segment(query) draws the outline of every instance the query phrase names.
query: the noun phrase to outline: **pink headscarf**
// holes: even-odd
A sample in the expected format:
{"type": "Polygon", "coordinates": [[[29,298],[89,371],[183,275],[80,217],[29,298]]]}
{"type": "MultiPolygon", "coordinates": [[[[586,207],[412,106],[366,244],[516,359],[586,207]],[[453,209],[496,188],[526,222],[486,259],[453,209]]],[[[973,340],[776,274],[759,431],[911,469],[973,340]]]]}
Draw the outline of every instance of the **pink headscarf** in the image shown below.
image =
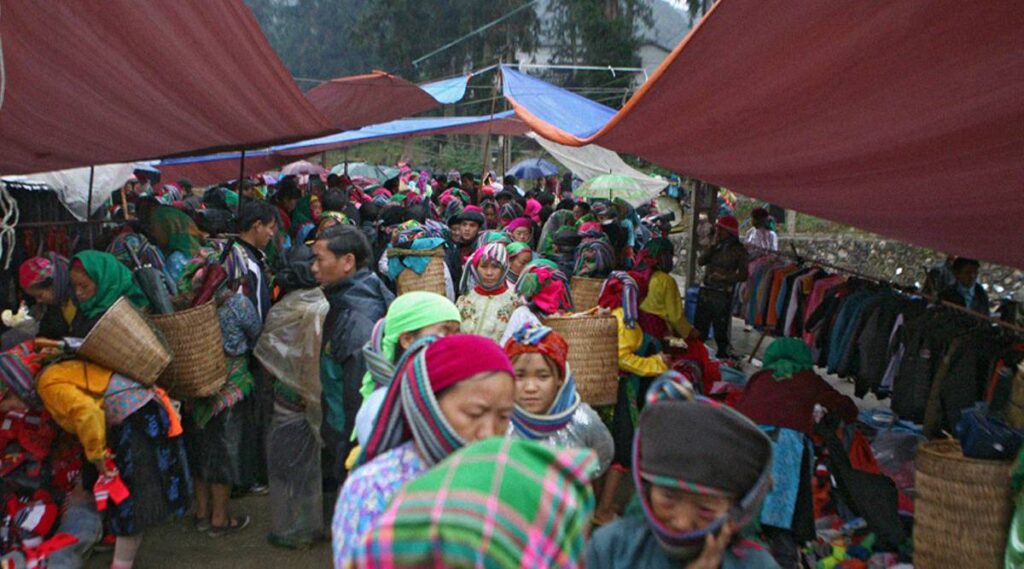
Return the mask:
{"type": "Polygon", "coordinates": [[[506,232],[511,235],[512,232],[516,229],[522,227],[530,228],[532,231],[532,224],[529,218],[523,217],[512,219],[505,228],[506,232]]]}
{"type": "Polygon", "coordinates": [[[542,206],[539,201],[532,198],[527,200],[524,212],[524,216],[531,218],[535,222],[540,223],[540,213],[542,206]]]}

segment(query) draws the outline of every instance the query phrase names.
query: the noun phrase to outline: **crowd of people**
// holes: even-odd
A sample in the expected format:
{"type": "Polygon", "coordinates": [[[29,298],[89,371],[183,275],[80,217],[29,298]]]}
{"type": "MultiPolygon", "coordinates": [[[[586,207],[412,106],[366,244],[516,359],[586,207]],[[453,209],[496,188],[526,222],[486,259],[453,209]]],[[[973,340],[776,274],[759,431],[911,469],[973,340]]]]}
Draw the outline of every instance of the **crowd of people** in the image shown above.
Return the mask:
{"type": "MultiPolygon", "coordinates": [[[[774,440],[763,431],[767,425],[813,437],[814,407],[824,407],[850,422],[857,415],[852,403],[814,375],[805,344],[784,338],[771,346],[765,378],[755,377],[732,408],[709,395],[719,364],[702,340],[713,331],[719,354],[729,355],[730,298],[746,276],[747,253],[735,218],[719,218],[714,243],[700,258],[707,270],[694,324],[687,323],[678,286],[672,276],[674,245],[644,218],[655,211],[618,200],[576,200],[569,184],[552,177],[524,191],[517,181],[452,172],[437,176],[404,167],[401,175],[378,185],[356,184],[344,176],[250,180],[195,191],[188,181],[115,194],[112,216],[123,221],[106,245],[65,258],[53,252],[24,260],[18,274],[34,328],[19,324],[6,334],[0,364],[4,451],[1,488],[9,508],[0,544],[6,554],[49,559],[50,567],[79,567],[82,555],[105,535],[114,542],[112,569],[131,568],[146,530],[176,515],[212,538],[245,531],[253,519],[231,502],[238,494],[269,494],[272,546],[301,549],[330,538],[335,567],[745,567],[793,567],[799,541],[791,527],[762,528],[759,507],[772,488],[774,440]],[[132,274],[139,265],[158,270],[171,297],[214,302],[223,340],[228,377],[213,396],[173,401],[163,389],[90,361],[75,349],[123,298],[140,311],[158,312],[159,294],[132,274]],[[594,407],[583,401],[569,362],[570,349],[587,351],[544,324],[549,316],[574,312],[572,278],[603,279],[597,310],[616,318],[619,377],[616,404],[594,407]],[[443,262],[444,291],[400,290],[403,272],[422,273],[433,257],[405,255],[406,251],[434,251],[443,262]],[[25,525],[37,505],[51,512],[47,527],[25,525]]],[[[747,242],[775,247],[759,213],[747,242]]]]}

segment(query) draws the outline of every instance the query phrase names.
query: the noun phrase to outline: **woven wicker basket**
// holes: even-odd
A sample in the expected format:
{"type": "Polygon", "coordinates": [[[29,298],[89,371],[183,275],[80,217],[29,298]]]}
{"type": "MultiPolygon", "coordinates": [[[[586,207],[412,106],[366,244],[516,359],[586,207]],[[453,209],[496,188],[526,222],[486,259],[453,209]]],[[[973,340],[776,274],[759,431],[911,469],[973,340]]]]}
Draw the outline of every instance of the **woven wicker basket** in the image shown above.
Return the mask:
{"type": "Polygon", "coordinates": [[[574,309],[579,312],[585,311],[598,306],[598,301],[601,289],[605,281],[604,279],[574,276],[571,280],[571,291],[574,309]]]}
{"type": "Polygon", "coordinates": [[[151,317],[154,325],[164,336],[174,356],[171,363],[157,381],[175,399],[208,397],[216,393],[226,380],[227,369],[220,326],[214,303],[210,301],[196,307],[166,315],[158,315],[151,317]]]}
{"type": "Polygon", "coordinates": [[[388,251],[389,258],[393,257],[414,256],[426,256],[431,257],[426,269],[421,275],[410,269],[403,270],[397,277],[397,289],[399,295],[414,291],[425,291],[432,292],[442,295],[446,294],[444,263],[444,250],[440,248],[425,250],[412,250],[395,248],[388,251]]]}
{"type": "Polygon", "coordinates": [[[1002,568],[1013,502],[1010,484],[1011,462],[979,460],[964,457],[958,441],[938,440],[923,443],[916,456],[914,551],[914,566],[919,569],[944,568],[1002,568]]]}
{"type": "Polygon", "coordinates": [[[91,361],[148,386],[153,384],[171,361],[172,355],[164,342],[145,317],[133,307],[126,298],[120,297],[106,312],[94,326],[79,349],[78,354],[91,361]]]}
{"type": "Polygon", "coordinates": [[[553,316],[546,319],[544,323],[565,338],[569,346],[568,361],[574,375],[578,390],[584,402],[596,406],[616,404],[618,384],[618,338],[617,321],[613,315],[581,315],[579,316],[553,316]]]}

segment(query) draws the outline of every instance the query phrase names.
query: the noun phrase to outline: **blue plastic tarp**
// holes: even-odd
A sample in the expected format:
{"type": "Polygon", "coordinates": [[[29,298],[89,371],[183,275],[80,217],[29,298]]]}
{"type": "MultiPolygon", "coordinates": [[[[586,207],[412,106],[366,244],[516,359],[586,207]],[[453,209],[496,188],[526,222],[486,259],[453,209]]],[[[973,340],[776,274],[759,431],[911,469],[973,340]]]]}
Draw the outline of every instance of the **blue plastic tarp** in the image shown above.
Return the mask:
{"type": "Polygon", "coordinates": [[[466,75],[419,85],[420,88],[425,91],[441,104],[453,104],[459,101],[464,97],[470,76],[466,75]]]}
{"type": "Polygon", "coordinates": [[[501,69],[503,76],[503,94],[520,112],[524,111],[547,124],[574,136],[582,138],[588,137],[598,132],[616,113],[615,109],[601,104],[534,77],[519,72],[504,64],[501,69]]]}

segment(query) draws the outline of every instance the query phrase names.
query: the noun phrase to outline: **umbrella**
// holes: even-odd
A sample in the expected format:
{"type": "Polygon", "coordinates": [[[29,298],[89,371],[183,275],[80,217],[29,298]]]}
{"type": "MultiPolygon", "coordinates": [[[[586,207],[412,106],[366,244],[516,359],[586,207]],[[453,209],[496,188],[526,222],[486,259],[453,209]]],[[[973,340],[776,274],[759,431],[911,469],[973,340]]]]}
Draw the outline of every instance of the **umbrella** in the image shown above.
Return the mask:
{"type": "MultiPolygon", "coordinates": [[[[399,175],[399,169],[397,168],[371,164],[360,162],[350,162],[348,165],[348,174],[350,178],[359,177],[374,179],[380,181],[388,179],[399,175]]],[[[330,172],[341,175],[345,173],[345,165],[343,163],[335,166],[330,172]]]]}
{"type": "Polygon", "coordinates": [[[514,176],[519,179],[534,179],[543,178],[547,176],[555,175],[559,172],[559,168],[550,162],[540,158],[533,158],[524,160],[514,165],[508,170],[507,174],[514,176]]]}
{"type": "Polygon", "coordinates": [[[652,199],[657,193],[652,194],[649,188],[645,188],[639,180],[630,176],[613,174],[605,174],[589,179],[573,192],[576,197],[611,200],[615,198],[622,198],[628,202],[635,203],[652,199]]]}
{"type": "Polygon", "coordinates": [[[327,174],[327,170],[322,167],[322,166],[305,161],[297,161],[284,166],[281,170],[281,175],[293,175],[297,176],[306,175],[315,175],[319,176],[327,174]]]}

